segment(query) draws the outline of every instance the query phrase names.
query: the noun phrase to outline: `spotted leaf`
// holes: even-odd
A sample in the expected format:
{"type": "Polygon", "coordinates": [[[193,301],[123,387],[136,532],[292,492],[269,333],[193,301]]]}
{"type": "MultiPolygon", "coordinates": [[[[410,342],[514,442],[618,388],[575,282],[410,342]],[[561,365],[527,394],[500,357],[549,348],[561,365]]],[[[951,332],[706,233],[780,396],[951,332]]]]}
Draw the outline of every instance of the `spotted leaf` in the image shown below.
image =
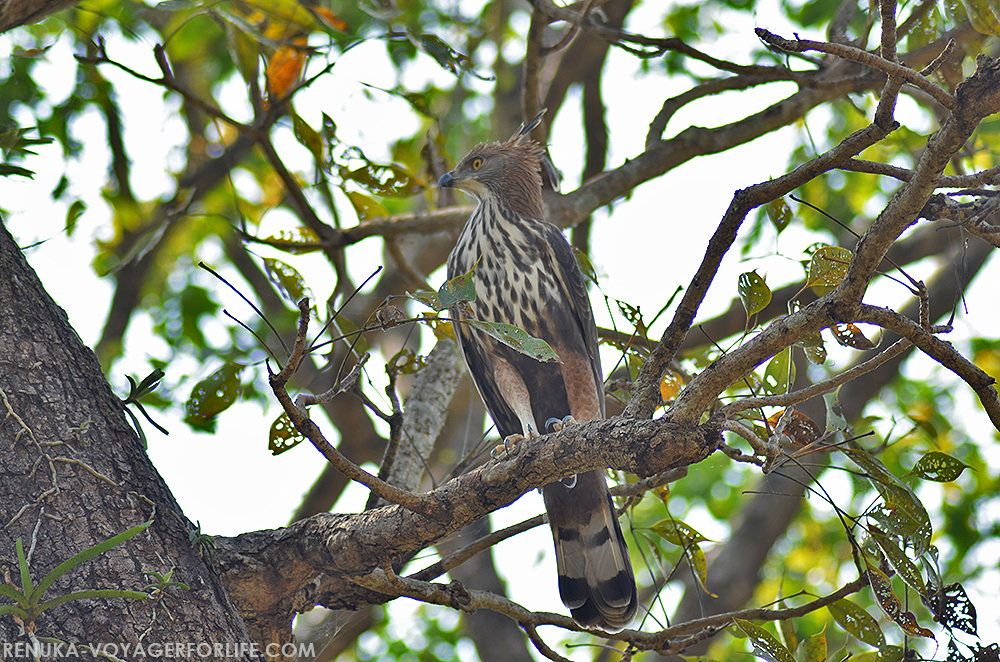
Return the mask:
{"type": "Polygon", "coordinates": [[[660,383],[660,389],[661,397],[664,402],[672,401],[680,392],[683,386],[683,382],[681,376],[670,370],[666,370],[660,383]]]}
{"type": "Polygon", "coordinates": [[[837,246],[821,245],[812,255],[807,268],[807,286],[811,286],[818,295],[822,296],[840,283],[845,276],[852,257],[851,251],[837,246]]]}
{"type": "Polygon", "coordinates": [[[462,301],[469,302],[475,301],[477,295],[474,278],[475,265],[468,273],[457,276],[448,280],[438,289],[437,296],[441,309],[445,308],[449,308],[462,301]]]}
{"type": "Polygon", "coordinates": [[[265,269],[270,279],[287,299],[296,304],[301,298],[307,298],[311,301],[315,301],[312,292],[306,284],[304,279],[298,271],[286,263],[273,258],[263,258],[265,269]]]}
{"type": "Polygon", "coordinates": [[[276,456],[289,450],[305,440],[305,437],[299,432],[286,413],[282,413],[270,426],[268,447],[272,454],[276,456]]]}
{"type": "Polygon", "coordinates": [[[772,201],[766,205],[766,211],[769,218],[779,234],[786,228],[792,219],[793,215],[790,207],[784,197],[772,201]]]}
{"type": "Polygon", "coordinates": [[[794,381],[795,373],[795,367],[791,360],[791,347],[781,351],[769,361],[765,370],[762,385],[763,392],[767,395],[780,395],[786,393],[790,384],[794,381]]]}
{"type": "Polygon", "coordinates": [[[795,662],[794,657],[770,632],[752,622],[734,618],[735,625],[744,632],[754,647],[754,655],[773,662],[795,662]]]}
{"type": "Polygon", "coordinates": [[[543,340],[531,336],[523,330],[510,324],[470,319],[464,319],[460,321],[483,332],[509,347],[519,352],[542,362],[559,362],[559,358],[555,351],[543,340]]]}
{"type": "Polygon", "coordinates": [[[876,347],[875,343],[866,337],[861,331],[859,327],[852,323],[833,325],[831,330],[837,342],[843,346],[861,350],[870,350],[876,347]]]}
{"type": "Polygon", "coordinates": [[[738,293],[749,318],[765,309],[771,300],[772,294],[763,277],[754,271],[741,274],[738,279],[738,293]]]}
{"type": "Polygon", "coordinates": [[[874,647],[882,647],[885,643],[885,638],[875,618],[858,605],[846,599],[842,599],[828,605],[827,608],[834,620],[846,631],[857,639],[874,647]]]}
{"type": "Polygon", "coordinates": [[[922,456],[907,475],[912,474],[917,476],[924,480],[939,482],[950,482],[957,479],[968,465],[953,457],[944,453],[936,451],[931,451],[922,456]]]}
{"type": "Polygon", "coordinates": [[[875,542],[881,552],[900,578],[920,595],[924,595],[926,591],[926,585],[915,563],[907,556],[896,542],[875,526],[869,526],[868,531],[869,537],[875,542]]]}
{"type": "Polygon", "coordinates": [[[245,365],[237,363],[227,363],[207,377],[195,385],[186,404],[187,414],[184,421],[194,428],[205,431],[213,431],[216,416],[230,407],[238,398],[241,388],[240,377],[245,365]]]}
{"type": "Polygon", "coordinates": [[[876,600],[886,617],[896,623],[909,635],[934,638],[932,632],[920,626],[911,611],[904,611],[901,603],[892,588],[891,581],[888,576],[865,558],[869,582],[876,600]]]}
{"type": "Polygon", "coordinates": [[[359,222],[365,222],[375,218],[383,218],[389,215],[387,209],[379,202],[368,196],[356,191],[346,191],[345,193],[355,210],[358,217],[359,222]]]}

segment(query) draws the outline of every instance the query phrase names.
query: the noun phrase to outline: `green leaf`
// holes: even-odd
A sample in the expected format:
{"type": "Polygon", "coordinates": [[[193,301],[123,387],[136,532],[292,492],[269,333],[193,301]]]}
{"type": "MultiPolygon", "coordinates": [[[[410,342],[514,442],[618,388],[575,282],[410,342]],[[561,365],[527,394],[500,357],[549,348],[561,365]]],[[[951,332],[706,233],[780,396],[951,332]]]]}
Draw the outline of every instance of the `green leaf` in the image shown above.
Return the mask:
{"type": "Polygon", "coordinates": [[[734,618],[735,625],[745,633],[754,646],[754,655],[773,662],[795,662],[794,657],[770,632],[752,622],[734,618]]]}
{"type": "Polygon", "coordinates": [[[835,621],[846,631],[857,639],[872,646],[879,648],[885,644],[885,638],[875,619],[866,611],[856,604],[844,598],[826,606],[835,621]]]}
{"type": "Polygon", "coordinates": [[[264,243],[279,250],[295,255],[300,255],[322,250],[323,246],[319,237],[313,230],[300,226],[288,231],[282,230],[276,235],[271,235],[264,239],[264,243]]]}
{"type": "Polygon", "coordinates": [[[142,592],[117,589],[98,589],[94,590],[85,590],[72,592],[47,601],[39,606],[36,611],[36,615],[53,606],[78,599],[95,598],[149,599],[149,594],[142,592]]]}
{"type": "Polygon", "coordinates": [[[422,190],[423,186],[419,180],[400,165],[394,164],[377,164],[365,159],[365,165],[352,170],[343,165],[339,169],[339,176],[346,181],[352,181],[374,194],[386,197],[408,197],[422,190]]]}
{"type": "Polygon", "coordinates": [[[240,376],[246,365],[236,363],[227,363],[208,377],[196,384],[186,404],[187,414],[184,421],[196,429],[205,430],[214,429],[214,419],[217,415],[230,407],[238,398],[241,388],[240,376]]]}
{"type": "Polygon", "coordinates": [[[817,295],[822,296],[839,284],[845,276],[853,254],[848,250],[837,246],[821,245],[811,256],[807,271],[807,287],[812,286],[817,295]]]}
{"type": "Polygon", "coordinates": [[[22,538],[18,538],[15,544],[21,583],[21,592],[30,599],[34,592],[34,588],[30,574],[30,570],[23,548],[22,538]]]}
{"type": "Polygon", "coordinates": [[[825,635],[825,625],[824,630],[803,640],[796,651],[796,658],[797,662],[824,662],[827,658],[828,651],[827,642],[825,635]]]}
{"type": "Polygon", "coordinates": [[[915,555],[919,557],[928,550],[932,534],[932,528],[928,513],[913,491],[892,474],[880,461],[856,444],[839,448],[856,464],[864,470],[871,483],[883,498],[884,506],[873,510],[869,516],[893,533],[905,537],[911,541],[915,555]]]}
{"type": "MultiPolygon", "coordinates": [[[[69,572],[82,563],[103,553],[146,530],[154,521],[149,520],[78,553],[55,568],[43,579],[34,592],[32,598],[32,604],[37,605],[40,598],[55,580],[69,572]]],[[[141,597],[147,597],[143,593],[141,597]]]]}
{"type": "Polygon", "coordinates": [[[461,323],[466,324],[483,332],[509,347],[538,361],[545,362],[559,362],[559,358],[555,351],[544,341],[529,335],[523,330],[510,324],[470,319],[461,319],[461,323]]]}
{"type": "Polygon", "coordinates": [[[769,361],[765,370],[762,382],[762,389],[765,395],[780,395],[786,393],[790,384],[794,381],[795,373],[794,365],[791,360],[791,349],[789,346],[777,354],[769,361]]]}
{"type": "Polygon", "coordinates": [[[987,0],[962,0],[962,3],[967,13],[971,26],[978,32],[985,35],[1000,36],[1000,21],[987,0]]]}
{"type": "Polygon", "coordinates": [[[26,611],[15,605],[0,605],[0,615],[9,615],[17,617],[24,621],[30,620],[28,614],[26,611]]]}
{"type": "Polygon", "coordinates": [[[708,594],[715,597],[708,589],[706,585],[707,579],[707,563],[704,552],[699,546],[699,542],[708,541],[706,537],[685,522],[671,518],[667,518],[652,525],[648,528],[668,542],[682,548],[703,589],[708,594]]]}
{"type": "Polygon", "coordinates": [[[313,156],[317,164],[323,164],[323,140],[319,133],[306,123],[298,114],[293,112],[292,114],[293,124],[293,133],[298,142],[307,148],[313,156]]]}
{"type": "Polygon", "coordinates": [[[247,84],[257,80],[259,74],[260,58],[258,49],[259,43],[252,33],[252,28],[244,22],[233,17],[222,11],[218,15],[225,18],[225,25],[230,56],[247,84]]]}
{"type": "Polygon", "coordinates": [[[709,597],[717,598],[717,595],[708,590],[707,585],[707,561],[704,552],[700,546],[695,545],[687,548],[684,551],[691,567],[699,581],[702,589],[709,597]]]}
{"type": "Polygon", "coordinates": [[[487,81],[492,80],[492,77],[483,76],[475,72],[470,58],[452,48],[439,37],[429,32],[411,37],[411,41],[421,50],[431,56],[444,69],[457,76],[464,70],[481,80],[487,81]]]}
{"type": "Polygon", "coordinates": [[[904,611],[901,603],[892,588],[891,580],[882,570],[865,558],[869,582],[876,600],[886,617],[897,624],[909,635],[934,638],[932,632],[920,626],[912,612],[904,611]]]}
{"type": "Polygon", "coordinates": [[[827,356],[827,352],[823,338],[821,333],[817,332],[796,343],[796,345],[802,349],[809,362],[819,365],[825,363],[827,356]]]}
{"type": "Polygon", "coordinates": [[[82,200],[76,199],[70,206],[67,212],[65,223],[65,229],[68,237],[73,235],[77,221],[87,208],[86,204],[82,200]]]}
{"type": "Polygon", "coordinates": [[[572,249],[578,265],[585,278],[597,285],[599,284],[595,267],[589,257],[577,247],[573,246],[572,249]]]}
{"type": "Polygon", "coordinates": [[[389,215],[388,211],[382,204],[370,197],[355,191],[344,191],[354,208],[360,222],[364,222],[376,218],[383,218],[389,215]]]}
{"type": "Polygon", "coordinates": [[[950,482],[956,480],[969,465],[947,454],[936,451],[932,451],[923,455],[906,475],[915,475],[924,480],[939,482],[950,482]]]}
{"type": "Polygon", "coordinates": [[[273,258],[263,258],[266,273],[269,278],[278,288],[281,293],[290,301],[295,304],[303,298],[308,298],[312,302],[317,301],[301,274],[294,268],[283,261],[273,258]]]}
{"type": "Polygon", "coordinates": [[[30,604],[27,597],[20,591],[13,587],[2,584],[0,584],[0,595],[11,599],[18,603],[21,607],[28,608],[30,604]]]}
{"type": "MultiPolygon", "coordinates": [[[[159,367],[155,368],[135,386],[133,392],[129,395],[134,397],[134,399],[139,399],[151,392],[158,386],[159,382],[166,373],[159,367]]],[[[127,376],[130,382],[134,382],[132,378],[127,376]]]]}
{"type": "Polygon", "coordinates": [[[368,351],[368,346],[363,334],[356,324],[344,315],[340,315],[331,321],[331,328],[336,331],[336,335],[342,337],[348,345],[353,347],[354,352],[360,355],[368,351]]]}
{"type": "Polygon", "coordinates": [[[0,164],[0,177],[20,176],[29,179],[33,179],[35,174],[32,170],[5,162],[0,164]]]}
{"type": "Polygon", "coordinates": [[[766,207],[766,211],[769,218],[779,234],[786,228],[792,219],[793,214],[791,209],[783,196],[768,203],[766,207]]]}
{"type": "Polygon", "coordinates": [[[926,594],[926,586],[918,568],[915,564],[892,539],[876,527],[868,526],[868,534],[876,544],[903,582],[922,596],[926,594]]]}
{"type": "MultiPolygon", "coordinates": [[[[904,648],[900,646],[891,645],[887,645],[880,648],[878,652],[877,662],[903,662],[906,652],[904,648]]],[[[913,650],[911,647],[909,650],[913,650]]]]}
{"type": "Polygon", "coordinates": [[[449,308],[462,301],[470,302],[475,301],[477,295],[474,278],[475,266],[468,273],[460,275],[446,281],[437,291],[437,301],[440,308],[435,308],[438,310],[449,308]]]}
{"type": "Polygon", "coordinates": [[[278,455],[293,448],[305,440],[307,438],[299,432],[286,413],[283,413],[273,421],[270,427],[268,448],[274,456],[278,455]]]}
{"type": "Polygon", "coordinates": [[[390,374],[414,374],[427,365],[427,357],[416,354],[413,350],[404,347],[386,362],[386,372],[390,374]]]}
{"type": "MultiPolygon", "coordinates": [[[[795,655],[798,662],[800,662],[797,649],[802,644],[798,641],[795,630],[793,619],[779,619],[776,623],[780,640],[785,647],[791,651],[796,651],[795,655]]],[[[780,600],[777,604],[783,609],[789,607],[784,600],[780,600]]]]}
{"type": "Polygon", "coordinates": [[[685,548],[709,540],[694,528],[682,521],[672,518],[666,518],[650,526],[649,529],[665,540],[680,547],[685,548]]]}
{"type": "Polygon", "coordinates": [[[754,271],[741,274],[738,279],[738,293],[749,318],[765,309],[770,302],[772,297],[771,289],[766,285],[765,280],[754,271]]]}
{"type": "Polygon", "coordinates": [[[831,433],[846,430],[848,426],[846,419],[843,415],[842,406],[839,401],[838,392],[829,392],[823,395],[826,408],[826,432],[831,433]]]}
{"type": "Polygon", "coordinates": [[[444,309],[440,302],[439,296],[436,292],[424,291],[418,291],[414,293],[405,292],[405,296],[410,299],[431,308],[433,311],[439,311],[444,309]]]}

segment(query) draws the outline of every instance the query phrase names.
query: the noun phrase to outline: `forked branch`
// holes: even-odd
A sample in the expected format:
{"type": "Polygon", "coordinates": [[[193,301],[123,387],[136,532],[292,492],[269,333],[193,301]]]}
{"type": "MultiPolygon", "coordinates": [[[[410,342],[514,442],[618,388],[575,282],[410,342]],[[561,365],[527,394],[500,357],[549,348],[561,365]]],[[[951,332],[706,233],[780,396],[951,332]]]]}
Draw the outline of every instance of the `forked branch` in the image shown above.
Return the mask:
{"type": "Polygon", "coordinates": [[[284,367],[277,373],[270,373],[269,382],[273,392],[287,415],[298,431],[311,441],[315,448],[320,451],[329,462],[349,479],[364,485],[387,502],[398,504],[403,507],[433,519],[441,515],[433,500],[397,488],[369,473],[350,461],[329,442],[304,408],[292,400],[286,389],[286,385],[297,370],[306,352],[306,343],[310,313],[308,299],[301,299],[299,303],[300,316],[299,326],[293,351],[284,367]]]}

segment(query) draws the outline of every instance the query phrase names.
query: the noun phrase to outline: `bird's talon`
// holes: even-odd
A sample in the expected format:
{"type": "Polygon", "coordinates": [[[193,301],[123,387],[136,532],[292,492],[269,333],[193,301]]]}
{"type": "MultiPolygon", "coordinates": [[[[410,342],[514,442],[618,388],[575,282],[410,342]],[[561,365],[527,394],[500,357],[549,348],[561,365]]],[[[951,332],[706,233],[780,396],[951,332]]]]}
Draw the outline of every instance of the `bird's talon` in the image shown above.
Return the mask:
{"type": "Polygon", "coordinates": [[[502,455],[506,455],[506,459],[511,459],[512,455],[512,450],[516,451],[517,443],[526,438],[522,435],[516,433],[505,438],[502,443],[494,447],[491,451],[491,459],[499,459],[502,455]]]}
{"type": "Polygon", "coordinates": [[[548,432],[557,432],[562,429],[563,424],[561,420],[555,417],[551,417],[546,421],[545,425],[548,432]]]}
{"type": "Polygon", "coordinates": [[[576,419],[571,415],[566,415],[562,420],[562,426],[564,427],[572,425],[576,425],[577,423],[576,419]]]}

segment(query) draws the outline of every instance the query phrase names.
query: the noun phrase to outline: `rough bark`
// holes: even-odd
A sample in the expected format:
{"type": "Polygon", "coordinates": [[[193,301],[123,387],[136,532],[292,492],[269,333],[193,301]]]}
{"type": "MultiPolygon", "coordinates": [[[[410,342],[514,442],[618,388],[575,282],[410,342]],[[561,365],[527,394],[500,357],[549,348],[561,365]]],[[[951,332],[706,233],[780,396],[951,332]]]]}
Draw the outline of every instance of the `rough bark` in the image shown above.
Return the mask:
{"type": "MultiPolygon", "coordinates": [[[[53,637],[82,647],[88,644],[150,645],[174,643],[249,645],[255,641],[221,585],[219,575],[189,542],[188,533],[192,528],[146,455],[137,436],[127,423],[119,399],[112,392],[92,351],[84,346],[63,312],[42,287],[5,227],[0,223],[0,481],[0,566],[13,577],[19,577],[14,540],[23,540],[34,583],[71,556],[152,518],[153,524],[145,532],[78,567],[53,585],[46,598],[82,589],[121,589],[139,591],[152,580],[147,573],[165,574],[175,567],[173,581],[186,583],[191,590],[171,589],[158,600],[89,599],[64,603],[45,611],[34,624],[37,636],[53,637]]],[[[0,641],[24,642],[28,641],[10,616],[0,618],[0,641]]],[[[197,660],[197,653],[181,657],[197,660]]]]}
{"type": "Polygon", "coordinates": [[[20,26],[37,22],[49,15],[66,8],[77,4],[78,0],[3,0],[0,4],[0,34],[20,26]]]}

